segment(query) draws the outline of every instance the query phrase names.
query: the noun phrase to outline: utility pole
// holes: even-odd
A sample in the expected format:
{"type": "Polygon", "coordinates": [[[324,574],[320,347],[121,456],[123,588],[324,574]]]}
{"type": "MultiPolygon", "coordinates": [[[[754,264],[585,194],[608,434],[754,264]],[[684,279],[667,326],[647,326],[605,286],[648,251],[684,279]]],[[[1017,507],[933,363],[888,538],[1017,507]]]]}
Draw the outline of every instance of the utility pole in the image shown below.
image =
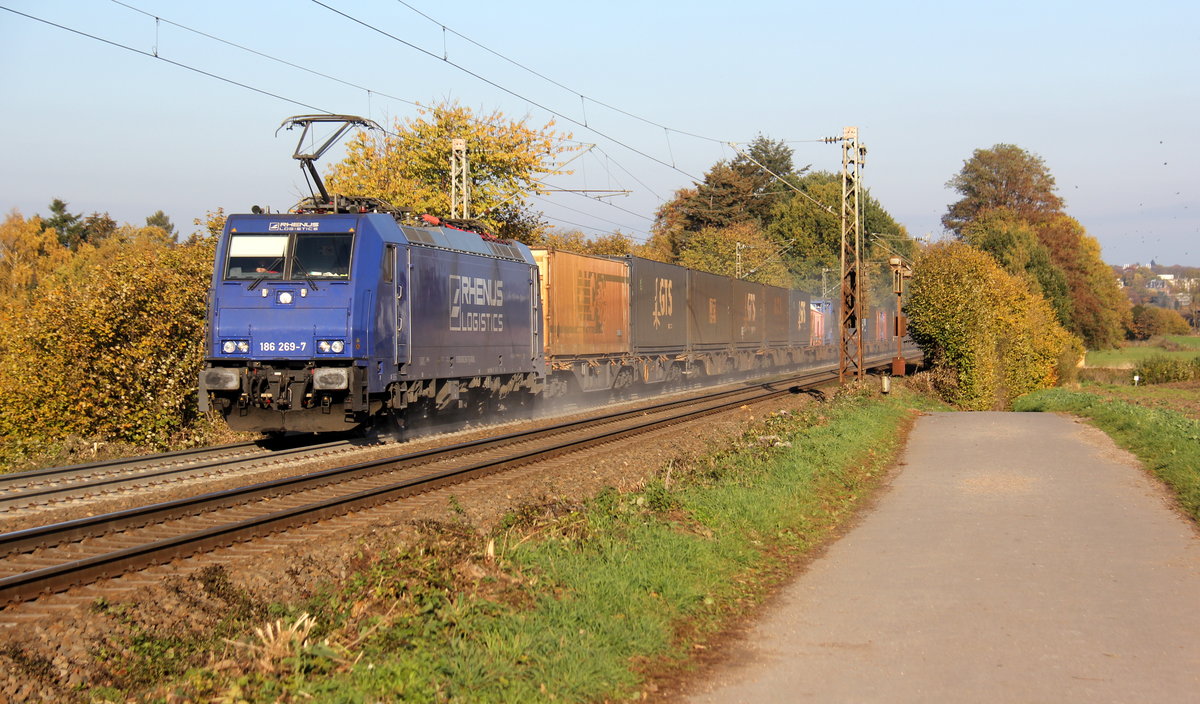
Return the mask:
{"type": "Polygon", "coordinates": [[[469,169],[465,139],[451,139],[450,175],[451,179],[451,218],[470,219],[470,212],[469,169]]]}
{"type": "Polygon", "coordinates": [[[858,127],[844,127],[842,139],[843,155],[842,176],[841,243],[841,272],[842,276],[841,297],[839,365],[839,383],[845,384],[849,376],[862,380],[864,373],[863,348],[860,322],[865,313],[862,303],[862,277],[860,253],[862,240],[862,229],[860,203],[860,173],[865,160],[866,148],[858,142],[858,127]]]}

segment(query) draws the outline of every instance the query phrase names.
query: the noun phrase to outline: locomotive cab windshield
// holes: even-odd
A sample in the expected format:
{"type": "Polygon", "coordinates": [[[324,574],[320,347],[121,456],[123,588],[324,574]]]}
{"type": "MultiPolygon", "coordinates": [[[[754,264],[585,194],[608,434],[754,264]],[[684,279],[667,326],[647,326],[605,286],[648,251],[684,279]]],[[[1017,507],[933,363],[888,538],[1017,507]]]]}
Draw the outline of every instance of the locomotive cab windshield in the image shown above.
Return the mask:
{"type": "Polygon", "coordinates": [[[315,279],[326,280],[349,280],[354,238],[354,233],[297,232],[293,233],[232,233],[230,237],[224,279],[234,281],[289,280],[310,281],[315,279]]]}

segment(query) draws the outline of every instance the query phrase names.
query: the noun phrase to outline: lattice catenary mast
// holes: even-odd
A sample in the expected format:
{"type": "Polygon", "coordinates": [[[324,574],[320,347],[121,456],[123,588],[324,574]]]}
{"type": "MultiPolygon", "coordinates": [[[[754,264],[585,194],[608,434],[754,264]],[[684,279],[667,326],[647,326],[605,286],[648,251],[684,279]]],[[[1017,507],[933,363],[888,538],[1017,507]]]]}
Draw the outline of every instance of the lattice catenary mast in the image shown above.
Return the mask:
{"type": "Polygon", "coordinates": [[[862,338],[860,322],[864,316],[862,305],[862,275],[860,253],[862,241],[862,231],[860,197],[860,173],[865,160],[866,148],[858,142],[858,127],[844,127],[842,139],[843,154],[842,177],[841,242],[841,270],[842,274],[841,297],[839,363],[839,383],[845,383],[850,375],[860,380],[864,374],[862,338]]]}
{"type": "Polygon", "coordinates": [[[465,139],[455,138],[451,140],[450,178],[451,182],[451,218],[470,219],[470,183],[468,159],[465,139]]]}

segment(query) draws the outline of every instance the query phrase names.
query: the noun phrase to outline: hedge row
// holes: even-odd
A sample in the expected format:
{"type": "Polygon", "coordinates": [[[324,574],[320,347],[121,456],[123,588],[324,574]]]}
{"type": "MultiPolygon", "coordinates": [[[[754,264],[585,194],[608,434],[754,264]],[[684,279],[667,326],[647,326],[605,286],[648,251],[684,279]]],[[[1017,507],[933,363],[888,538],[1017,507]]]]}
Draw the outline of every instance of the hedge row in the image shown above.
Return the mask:
{"type": "Polygon", "coordinates": [[[931,361],[950,373],[937,375],[938,390],[946,400],[966,410],[1008,409],[1013,399],[1030,391],[1051,386],[1072,375],[1083,353],[1082,343],[1061,326],[1046,299],[1032,292],[1026,283],[1004,271],[991,255],[962,242],[939,243],[927,249],[916,263],[905,310],[911,335],[931,361]]]}

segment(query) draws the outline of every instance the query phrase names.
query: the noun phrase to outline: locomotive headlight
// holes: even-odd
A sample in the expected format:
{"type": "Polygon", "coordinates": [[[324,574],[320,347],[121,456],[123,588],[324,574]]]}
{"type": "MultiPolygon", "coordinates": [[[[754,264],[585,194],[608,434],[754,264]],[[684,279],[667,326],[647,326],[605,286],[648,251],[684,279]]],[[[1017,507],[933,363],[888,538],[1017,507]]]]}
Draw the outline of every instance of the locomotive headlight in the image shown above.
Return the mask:
{"type": "Polygon", "coordinates": [[[331,349],[333,353],[342,353],[345,348],[345,343],[341,340],[334,340],[331,344],[331,349]]]}
{"type": "Polygon", "coordinates": [[[292,291],[280,291],[278,294],[278,299],[277,299],[280,304],[290,304],[294,301],[292,291]]]}
{"type": "Polygon", "coordinates": [[[248,341],[240,340],[236,342],[237,351],[241,353],[249,353],[249,346],[248,341]]]}
{"type": "Polygon", "coordinates": [[[345,344],[343,340],[318,340],[317,347],[319,353],[328,354],[330,353],[339,354],[343,352],[345,348],[345,344]]]}
{"type": "Polygon", "coordinates": [[[223,343],[222,348],[223,352],[227,354],[233,354],[236,350],[236,344],[233,340],[228,340],[223,343]]]}
{"type": "Polygon", "coordinates": [[[222,344],[221,349],[226,354],[231,354],[238,353],[245,354],[249,352],[249,343],[245,340],[225,340],[222,344]]]}
{"type": "Polygon", "coordinates": [[[329,353],[331,350],[331,346],[330,341],[326,340],[321,340],[317,342],[318,351],[322,353],[329,353]]]}

